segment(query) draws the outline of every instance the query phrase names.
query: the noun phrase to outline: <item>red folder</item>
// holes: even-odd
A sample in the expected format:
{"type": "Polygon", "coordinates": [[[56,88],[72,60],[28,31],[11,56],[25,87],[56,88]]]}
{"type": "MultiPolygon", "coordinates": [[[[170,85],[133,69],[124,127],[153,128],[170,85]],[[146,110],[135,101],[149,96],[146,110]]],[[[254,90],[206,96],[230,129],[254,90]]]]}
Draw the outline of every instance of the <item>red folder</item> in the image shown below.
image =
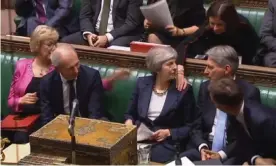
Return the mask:
{"type": "Polygon", "coordinates": [[[130,48],[132,52],[139,52],[146,53],[153,47],[169,47],[169,45],[164,45],[160,44],[150,43],[140,42],[134,41],[130,43],[130,48]]]}
{"type": "Polygon", "coordinates": [[[5,119],[1,121],[1,130],[15,130],[20,129],[18,130],[27,129],[27,130],[29,129],[33,126],[36,121],[41,116],[38,114],[34,115],[23,116],[17,115],[8,115],[5,119]]]}

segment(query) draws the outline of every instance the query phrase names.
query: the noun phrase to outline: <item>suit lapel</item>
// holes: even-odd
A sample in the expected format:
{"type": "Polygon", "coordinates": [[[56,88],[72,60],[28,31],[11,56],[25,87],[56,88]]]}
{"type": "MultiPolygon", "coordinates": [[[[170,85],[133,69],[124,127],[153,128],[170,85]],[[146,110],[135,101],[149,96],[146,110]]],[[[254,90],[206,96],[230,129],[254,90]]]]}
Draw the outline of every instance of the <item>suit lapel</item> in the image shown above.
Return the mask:
{"type": "Polygon", "coordinates": [[[172,111],[173,106],[174,108],[175,103],[177,103],[179,96],[182,93],[178,91],[175,87],[175,85],[171,85],[168,90],[168,92],[163,108],[160,115],[157,119],[159,119],[159,117],[165,116],[171,109],[172,111]]]}
{"type": "Polygon", "coordinates": [[[103,0],[97,0],[97,2],[95,12],[95,16],[93,17],[95,17],[94,21],[94,25],[96,25],[98,19],[101,9],[101,5],[103,0]]]}
{"type": "Polygon", "coordinates": [[[55,72],[54,81],[54,89],[53,91],[56,102],[57,100],[57,106],[58,104],[60,106],[60,110],[57,110],[57,112],[62,112],[62,113],[66,112],[64,110],[63,92],[63,88],[62,84],[63,84],[61,80],[60,76],[58,72],[54,71],[55,72]]]}
{"type": "Polygon", "coordinates": [[[141,113],[140,111],[141,117],[142,117],[146,118],[147,116],[150,102],[153,86],[153,80],[155,79],[150,79],[149,81],[148,79],[146,83],[145,81],[144,89],[143,87],[142,92],[139,98],[140,98],[141,102],[140,107],[141,105],[141,113]]]}
{"type": "Polygon", "coordinates": [[[121,0],[113,0],[112,14],[112,16],[113,24],[115,22],[116,10],[118,5],[120,1],[121,0]]]}
{"type": "MultiPolygon", "coordinates": [[[[82,94],[86,93],[83,91],[87,90],[85,86],[84,85],[83,79],[81,79],[83,74],[82,67],[83,66],[80,66],[79,73],[78,78],[77,76],[76,87],[76,96],[80,104],[82,100],[82,98],[81,94],[82,94]]],[[[80,111],[81,116],[83,115],[80,111]]]]}

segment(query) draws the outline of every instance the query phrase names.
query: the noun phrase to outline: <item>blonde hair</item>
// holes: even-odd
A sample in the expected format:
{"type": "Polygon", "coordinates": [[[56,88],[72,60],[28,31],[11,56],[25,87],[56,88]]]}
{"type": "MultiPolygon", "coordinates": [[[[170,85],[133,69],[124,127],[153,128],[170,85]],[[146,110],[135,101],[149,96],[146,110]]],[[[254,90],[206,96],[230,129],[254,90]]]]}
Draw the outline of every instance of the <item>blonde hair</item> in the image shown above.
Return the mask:
{"type": "Polygon", "coordinates": [[[30,39],[30,46],[31,52],[38,52],[39,48],[40,48],[43,41],[47,41],[48,40],[52,41],[57,42],[59,38],[59,34],[58,33],[54,28],[44,25],[40,25],[35,28],[35,29],[32,33],[30,39]]]}

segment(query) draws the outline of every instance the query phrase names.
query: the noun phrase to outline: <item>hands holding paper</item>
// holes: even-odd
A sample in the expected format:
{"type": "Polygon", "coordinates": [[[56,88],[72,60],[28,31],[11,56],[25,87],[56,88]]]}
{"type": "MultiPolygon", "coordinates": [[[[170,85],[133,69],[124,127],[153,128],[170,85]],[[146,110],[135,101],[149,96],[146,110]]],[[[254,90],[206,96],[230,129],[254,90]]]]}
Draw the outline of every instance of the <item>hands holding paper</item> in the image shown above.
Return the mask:
{"type": "Polygon", "coordinates": [[[160,129],[155,132],[153,134],[150,138],[150,140],[154,140],[158,142],[160,142],[164,140],[171,135],[170,132],[170,130],[168,129],[160,129]]]}

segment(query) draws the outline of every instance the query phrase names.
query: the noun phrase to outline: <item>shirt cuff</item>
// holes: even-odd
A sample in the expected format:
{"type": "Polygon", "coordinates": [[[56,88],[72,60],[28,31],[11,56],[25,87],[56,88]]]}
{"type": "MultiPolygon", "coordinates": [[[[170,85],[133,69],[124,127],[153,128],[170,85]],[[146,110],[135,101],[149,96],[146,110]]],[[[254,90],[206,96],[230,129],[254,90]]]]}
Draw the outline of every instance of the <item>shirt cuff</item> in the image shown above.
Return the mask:
{"type": "Polygon", "coordinates": [[[220,156],[222,161],[226,160],[227,158],[227,156],[225,152],[221,150],[218,152],[220,156]]]}
{"type": "Polygon", "coordinates": [[[107,38],[109,43],[112,41],[113,41],[114,37],[110,34],[112,33],[108,33],[106,34],[105,34],[107,38]]]}
{"type": "Polygon", "coordinates": [[[198,149],[200,153],[200,150],[204,147],[205,147],[209,148],[207,144],[205,143],[201,143],[203,144],[200,144],[198,149]]]}
{"type": "Polygon", "coordinates": [[[94,34],[88,31],[84,31],[86,32],[82,32],[84,33],[82,34],[84,39],[87,40],[87,39],[86,35],[89,34],[94,34]]]}
{"type": "Polygon", "coordinates": [[[262,156],[259,155],[256,155],[252,157],[250,161],[251,163],[251,165],[255,165],[255,159],[262,156]]]}

